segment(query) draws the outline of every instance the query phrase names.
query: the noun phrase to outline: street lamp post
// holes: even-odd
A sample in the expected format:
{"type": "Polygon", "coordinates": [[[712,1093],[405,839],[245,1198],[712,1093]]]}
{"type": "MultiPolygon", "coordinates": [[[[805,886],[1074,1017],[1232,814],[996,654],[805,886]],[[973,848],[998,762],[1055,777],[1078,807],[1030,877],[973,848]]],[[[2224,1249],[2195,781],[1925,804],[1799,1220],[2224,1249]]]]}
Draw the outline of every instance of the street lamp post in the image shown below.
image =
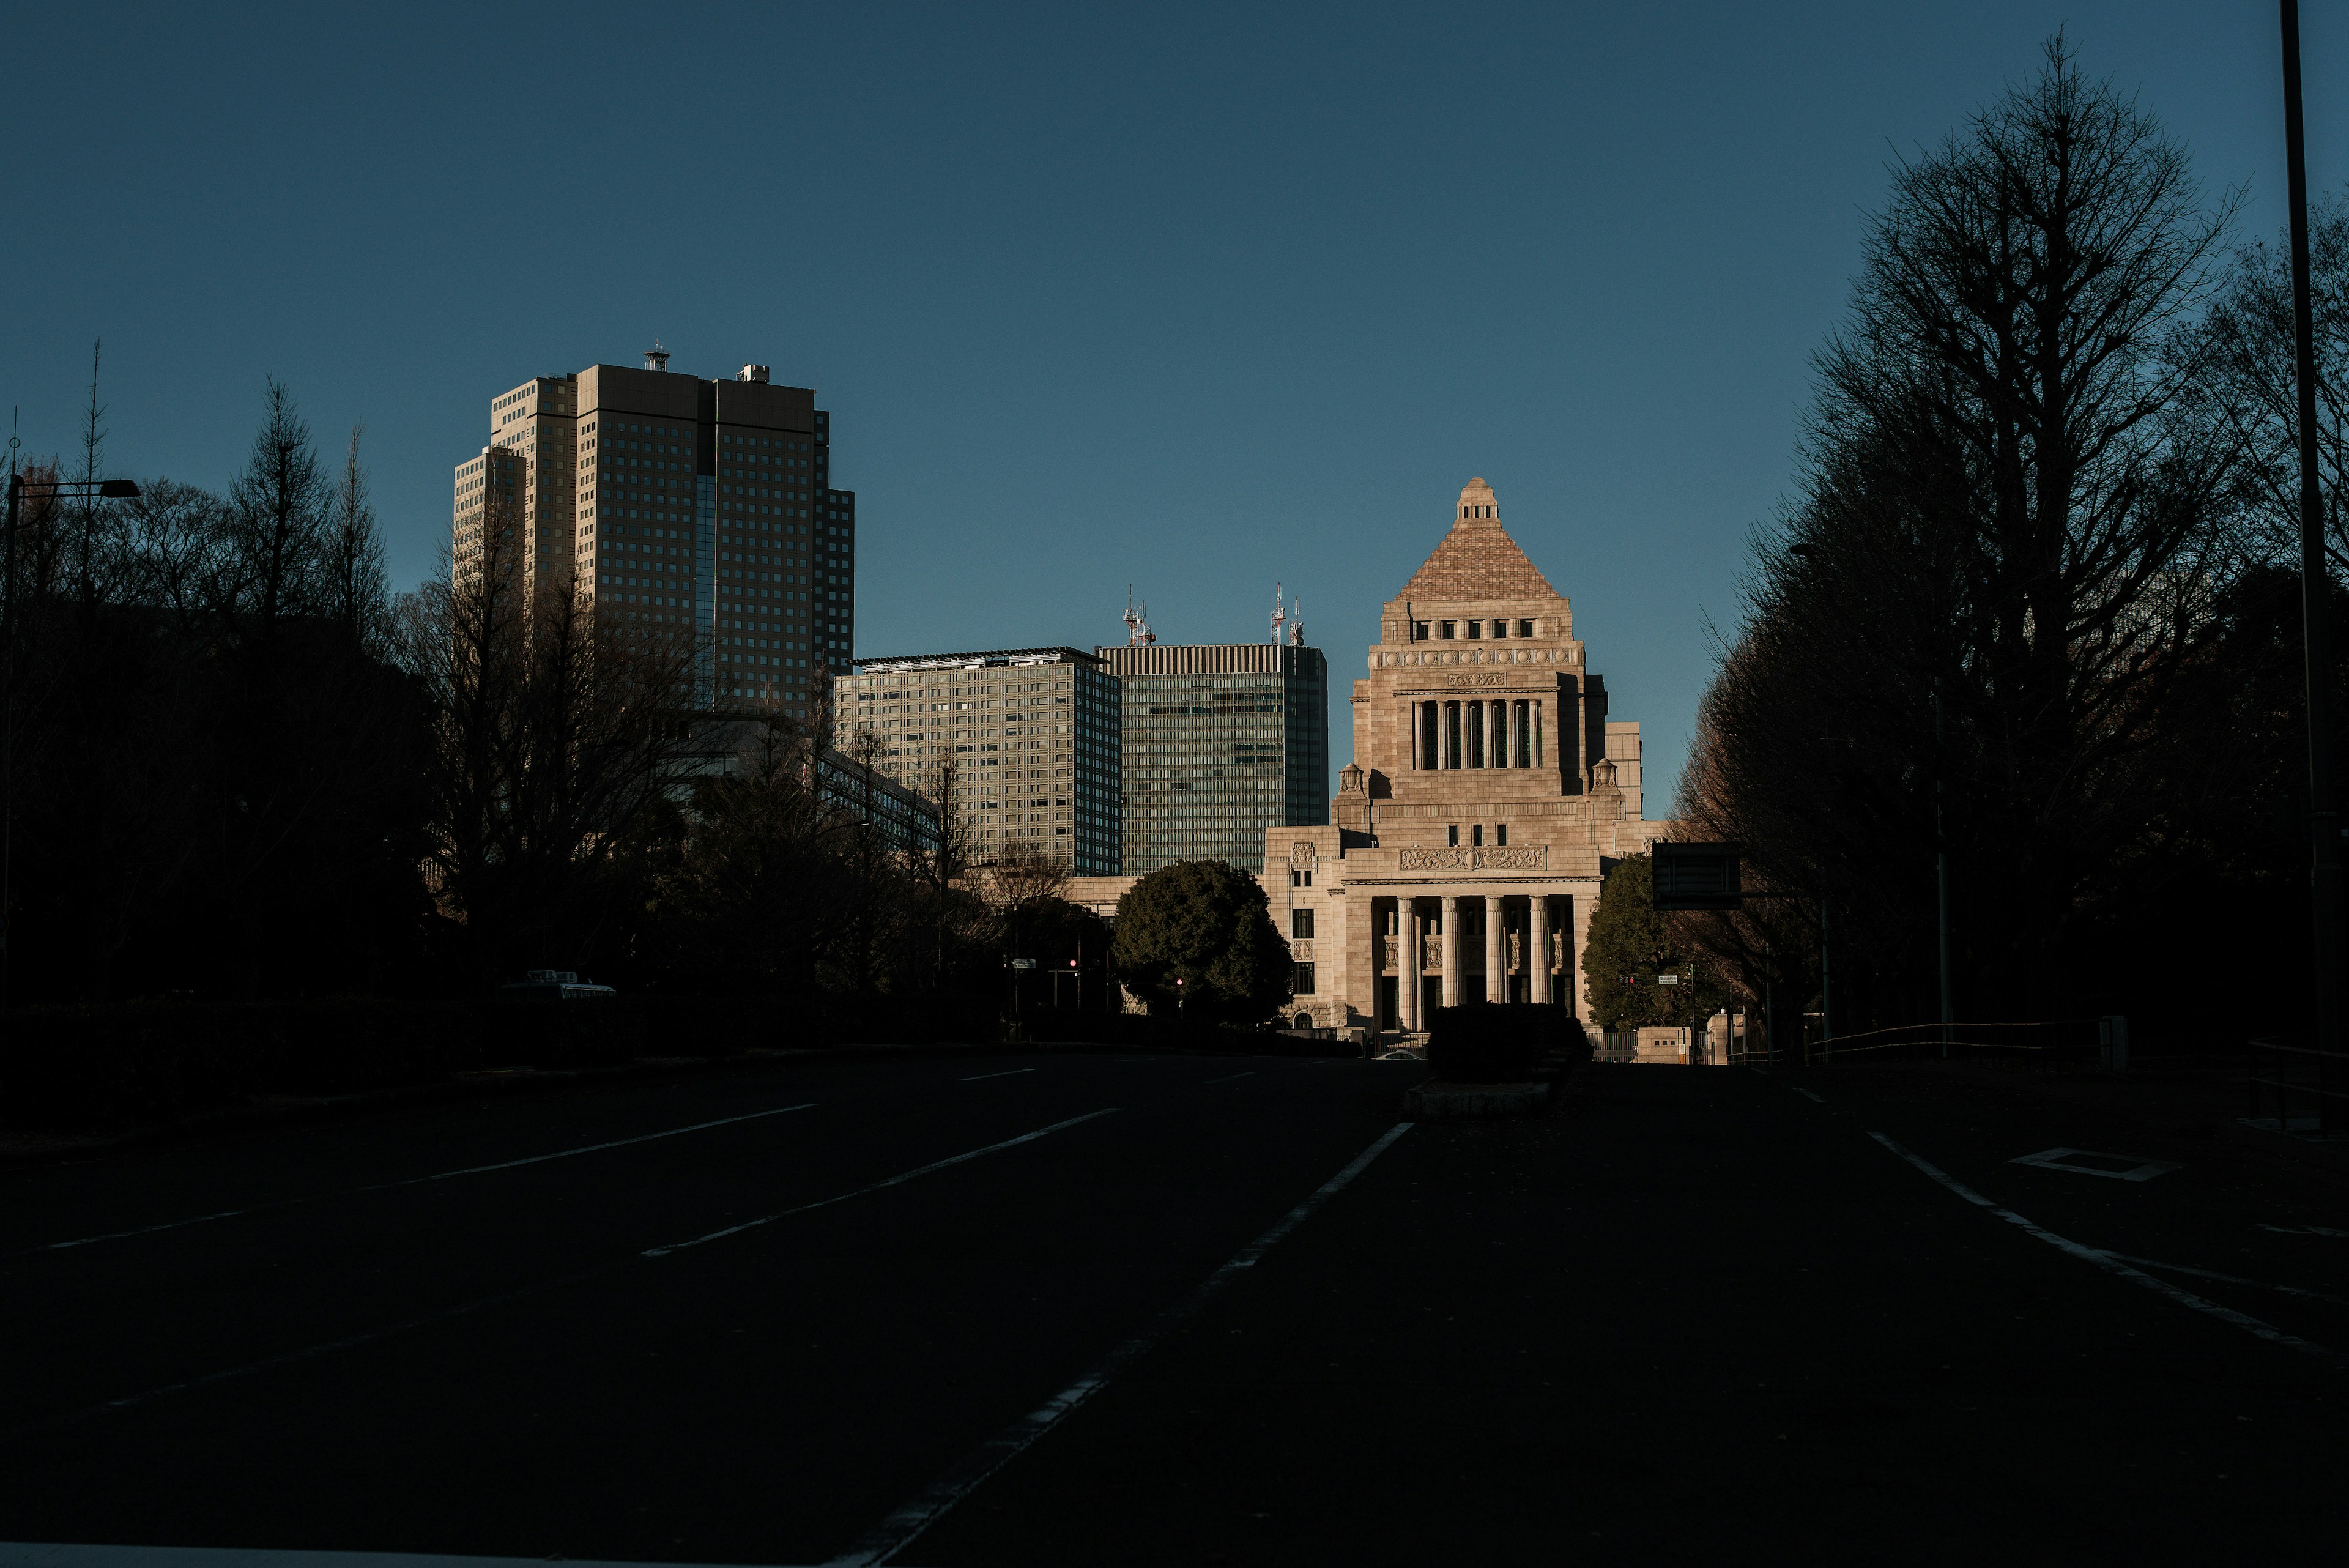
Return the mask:
{"type": "MultiPolygon", "coordinates": [[[[18,544],[22,500],[26,485],[22,471],[12,461],[6,489],[5,526],[0,526],[0,1016],[4,1016],[8,1001],[13,940],[13,766],[16,732],[14,704],[17,682],[16,653],[20,636],[17,618],[18,544]]],[[[84,499],[135,499],[141,493],[136,483],[126,480],[53,480],[42,485],[50,495],[69,495],[84,499]]]]}

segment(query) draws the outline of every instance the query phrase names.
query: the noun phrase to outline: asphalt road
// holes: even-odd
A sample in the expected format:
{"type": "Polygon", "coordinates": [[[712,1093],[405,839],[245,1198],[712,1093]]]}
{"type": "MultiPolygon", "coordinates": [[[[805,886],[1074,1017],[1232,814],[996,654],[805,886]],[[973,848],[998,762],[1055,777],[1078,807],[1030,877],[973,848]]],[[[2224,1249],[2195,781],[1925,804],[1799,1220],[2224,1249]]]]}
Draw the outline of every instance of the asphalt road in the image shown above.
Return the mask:
{"type": "MultiPolygon", "coordinates": [[[[763,1069],[500,1101],[135,1154],[1,1177],[0,1540],[47,1542],[697,1563],[812,1563],[874,1555],[912,1564],[1682,1561],[1790,1557],[2158,1562],[2337,1551],[2349,1324],[2349,1188],[2019,1091],[1890,1072],[1774,1077],[1735,1069],[1594,1068],[1542,1119],[1394,1130],[1412,1066],[1299,1059],[1009,1055],[763,1069]],[[2173,1165],[2138,1182],[2011,1162],[2064,1146],[2173,1165]]],[[[14,1548],[0,1563],[140,1562],[14,1548]]]]}

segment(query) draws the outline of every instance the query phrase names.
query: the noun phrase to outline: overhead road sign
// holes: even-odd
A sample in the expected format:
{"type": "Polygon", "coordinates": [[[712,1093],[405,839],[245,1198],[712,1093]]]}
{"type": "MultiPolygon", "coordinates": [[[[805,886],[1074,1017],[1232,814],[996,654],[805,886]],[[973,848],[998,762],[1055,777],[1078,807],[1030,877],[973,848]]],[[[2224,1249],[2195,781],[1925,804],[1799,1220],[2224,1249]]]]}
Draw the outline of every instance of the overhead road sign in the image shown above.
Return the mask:
{"type": "Polygon", "coordinates": [[[1735,910],[1742,908],[1739,846],[1723,843],[1692,843],[1658,840],[1652,846],[1652,908],[1660,911],[1686,910],[1735,910]]]}

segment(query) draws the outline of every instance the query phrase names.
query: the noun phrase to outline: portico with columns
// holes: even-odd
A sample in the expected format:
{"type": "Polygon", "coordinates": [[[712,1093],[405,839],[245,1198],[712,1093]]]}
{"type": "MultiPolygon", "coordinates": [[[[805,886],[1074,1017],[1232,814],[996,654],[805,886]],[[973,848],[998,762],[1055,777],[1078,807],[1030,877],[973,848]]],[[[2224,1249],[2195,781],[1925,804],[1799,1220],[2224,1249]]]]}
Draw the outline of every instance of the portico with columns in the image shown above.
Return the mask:
{"type": "Polygon", "coordinates": [[[1368,650],[1366,676],[1352,682],[1353,762],[1343,771],[1330,826],[1268,828],[1265,886],[1299,968],[1299,991],[1290,1010],[1320,1025],[1405,1035],[1423,1032],[1432,1008],[1481,999],[1555,1003],[1588,1019],[1579,960],[1603,876],[1621,857],[1642,852],[1668,826],[1642,817],[1638,725],[1609,719],[1605,689],[1573,632],[1572,610],[1502,526],[1494,491],[1479,478],[1464,489],[1444,540],[1383,613],[1381,641],[1368,650]]]}

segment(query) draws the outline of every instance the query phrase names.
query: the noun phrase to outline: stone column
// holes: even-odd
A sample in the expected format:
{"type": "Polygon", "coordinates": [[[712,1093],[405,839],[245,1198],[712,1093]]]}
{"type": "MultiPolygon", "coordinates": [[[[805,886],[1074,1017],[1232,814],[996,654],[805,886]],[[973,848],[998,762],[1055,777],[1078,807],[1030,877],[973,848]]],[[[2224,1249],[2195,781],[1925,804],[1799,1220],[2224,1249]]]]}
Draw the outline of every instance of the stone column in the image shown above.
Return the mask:
{"type": "Polygon", "coordinates": [[[1398,922],[1400,935],[1398,959],[1398,1015],[1400,1027],[1406,1033],[1418,1033],[1422,1026],[1420,1018],[1423,962],[1421,917],[1414,898],[1400,899],[1402,917],[1398,922]]]}
{"type": "Polygon", "coordinates": [[[1497,896],[1487,896],[1484,900],[1485,915],[1485,997],[1488,1002],[1506,1001],[1507,992],[1506,947],[1502,898],[1497,896]]]}
{"type": "Polygon", "coordinates": [[[1528,997],[1532,1002],[1545,1003],[1551,1002],[1551,979],[1549,968],[1549,913],[1547,897],[1537,891],[1529,899],[1529,925],[1527,944],[1528,997]]]}
{"type": "Polygon", "coordinates": [[[1442,928],[1442,1004],[1447,1007],[1459,1005],[1461,1001],[1462,957],[1460,914],[1461,898],[1448,895],[1440,899],[1442,928]]]}

